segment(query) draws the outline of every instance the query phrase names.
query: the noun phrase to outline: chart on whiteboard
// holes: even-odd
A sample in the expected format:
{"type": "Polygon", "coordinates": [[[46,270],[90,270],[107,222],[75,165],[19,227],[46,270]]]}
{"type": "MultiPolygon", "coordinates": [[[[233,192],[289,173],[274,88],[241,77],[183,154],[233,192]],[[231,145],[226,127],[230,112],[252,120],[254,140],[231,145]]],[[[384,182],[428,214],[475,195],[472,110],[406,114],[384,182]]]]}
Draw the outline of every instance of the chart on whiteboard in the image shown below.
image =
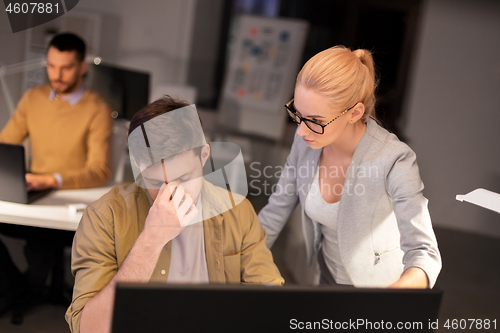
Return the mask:
{"type": "Polygon", "coordinates": [[[225,97],[237,100],[239,104],[248,107],[253,105],[261,109],[277,110],[283,103],[283,94],[290,93],[285,91],[293,88],[293,80],[297,73],[297,62],[301,54],[307,26],[304,22],[290,20],[262,18],[258,17],[244,16],[240,18],[237,31],[231,52],[231,56],[224,89],[225,97]]]}

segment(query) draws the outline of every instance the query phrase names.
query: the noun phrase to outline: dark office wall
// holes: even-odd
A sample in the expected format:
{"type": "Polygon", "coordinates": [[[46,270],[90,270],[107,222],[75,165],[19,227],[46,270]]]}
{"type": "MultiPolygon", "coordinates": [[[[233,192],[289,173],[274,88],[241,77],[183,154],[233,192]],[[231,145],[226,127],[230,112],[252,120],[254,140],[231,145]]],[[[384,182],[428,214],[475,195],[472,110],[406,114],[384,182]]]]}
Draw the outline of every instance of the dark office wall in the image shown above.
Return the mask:
{"type": "Polygon", "coordinates": [[[336,45],[343,45],[353,50],[361,48],[371,50],[376,68],[376,72],[379,83],[376,93],[377,99],[376,111],[378,119],[383,122],[384,126],[404,140],[404,133],[401,128],[402,104],[407,94],[408,70],[412,60],[413,50],[419,19],[421,0],[400,1],[396,0],[288,0],[281,3],[280,15],[284,17],[293,17],[307,20],[311,23],[303,56],[302,64],[319,52],[336,45]]]}
{"type": "Polygon", "coordinates": [[[188,68],[187,83],[197,88],[197,104],[208,106],[215,107],[218,93],[218,88],[215,84],[218,58],[220,45],[220,35],[224,6],[224,1],[220,0],[202,1],[197,1],[194,13],[189,61],[188,68]]]}
{"type": "Polygon", "coordinates": [[[475,205],[457,202],[454,195],[466,193],[480,187],[500,193],[500,109],[499,105],[500,85],[500,2],[495,0],[427,0],[423,9],[421,30],[411,79],[407,106],[406,133],[409,145],[416,151],[421,172],[426,187],[424,194],[428,197],[430,210],[434,223],[438,225],[500,237],[500,215],[475,205]]]}

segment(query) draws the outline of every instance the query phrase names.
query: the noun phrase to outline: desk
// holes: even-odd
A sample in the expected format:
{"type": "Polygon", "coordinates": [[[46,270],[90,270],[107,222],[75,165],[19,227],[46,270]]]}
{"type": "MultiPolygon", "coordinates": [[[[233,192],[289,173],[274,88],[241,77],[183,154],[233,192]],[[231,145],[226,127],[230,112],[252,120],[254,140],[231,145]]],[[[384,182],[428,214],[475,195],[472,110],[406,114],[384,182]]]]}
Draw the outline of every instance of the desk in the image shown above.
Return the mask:
{"type": "Polygon", "coordinates": [[[0,222],[14,224],[55,229],[63,230],[76,231],[83,212],[77,210],[78,206],[82,208],[87,205],[98,199],[110,190],[114,186],[103,187],[86,189],[70,190],[60,190],[54,191],[42,198],[30,204],[22,204],[0,201],[0,222]]]}

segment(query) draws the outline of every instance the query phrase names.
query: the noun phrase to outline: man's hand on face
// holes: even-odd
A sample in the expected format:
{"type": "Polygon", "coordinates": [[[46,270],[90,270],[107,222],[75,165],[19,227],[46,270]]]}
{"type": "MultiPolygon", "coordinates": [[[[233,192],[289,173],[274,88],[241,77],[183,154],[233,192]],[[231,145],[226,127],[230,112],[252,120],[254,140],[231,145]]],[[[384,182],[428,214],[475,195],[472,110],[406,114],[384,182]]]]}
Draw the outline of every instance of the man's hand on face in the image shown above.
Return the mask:
{"type": "Polygon", "coordinates": [[[28,191],[35,190],[39,191],[48,189],[57,188],[58,184],[56,178],[51,174],[37,174],[27,173],[25,176],[27,185],[27,189],[28,191]]]}
{"type": "Polygon", "coordinates": [[[167,242],[174,238],[191,222],[198,212],[197,207],[193,204],[193,200],[189,194],[185,192],[183,186],[177,181],[167,184],[163,184],[159,191],[157,196],[150,210],[146,219],[144,230],[153,241],[158,243],[158,245],[163,247],[167,242]]]}

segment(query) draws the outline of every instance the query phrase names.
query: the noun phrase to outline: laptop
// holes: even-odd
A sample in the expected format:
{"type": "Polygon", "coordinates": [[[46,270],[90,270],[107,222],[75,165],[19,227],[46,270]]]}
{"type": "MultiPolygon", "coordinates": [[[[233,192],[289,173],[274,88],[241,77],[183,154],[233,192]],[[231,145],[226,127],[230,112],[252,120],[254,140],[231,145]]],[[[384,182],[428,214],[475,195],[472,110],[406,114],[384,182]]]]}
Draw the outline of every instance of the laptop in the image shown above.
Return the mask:
{"type": "Polygon", "coordinates": [[[26,204],[31,203],[41,198],[51,192],[51,190],[37,191],[27,191],[27,186],[25,178],[25,155],[23,146],[4,143],[0,143],[0,200],[26,204]]]}
{"type": "Polygon", "coordinates": [[[350,289],[334,287],[304,287],[294,286],[274,287],[239,285],[192,285],[123,283],[117,285],[112,326],[112,333],[152,332],[280,332],[317,330],[360,331],[369,332],[391,330],[399,331],[432,332],[435,327],[442,296],[442,292],[438,290],[420,289],[350,289]]]}

